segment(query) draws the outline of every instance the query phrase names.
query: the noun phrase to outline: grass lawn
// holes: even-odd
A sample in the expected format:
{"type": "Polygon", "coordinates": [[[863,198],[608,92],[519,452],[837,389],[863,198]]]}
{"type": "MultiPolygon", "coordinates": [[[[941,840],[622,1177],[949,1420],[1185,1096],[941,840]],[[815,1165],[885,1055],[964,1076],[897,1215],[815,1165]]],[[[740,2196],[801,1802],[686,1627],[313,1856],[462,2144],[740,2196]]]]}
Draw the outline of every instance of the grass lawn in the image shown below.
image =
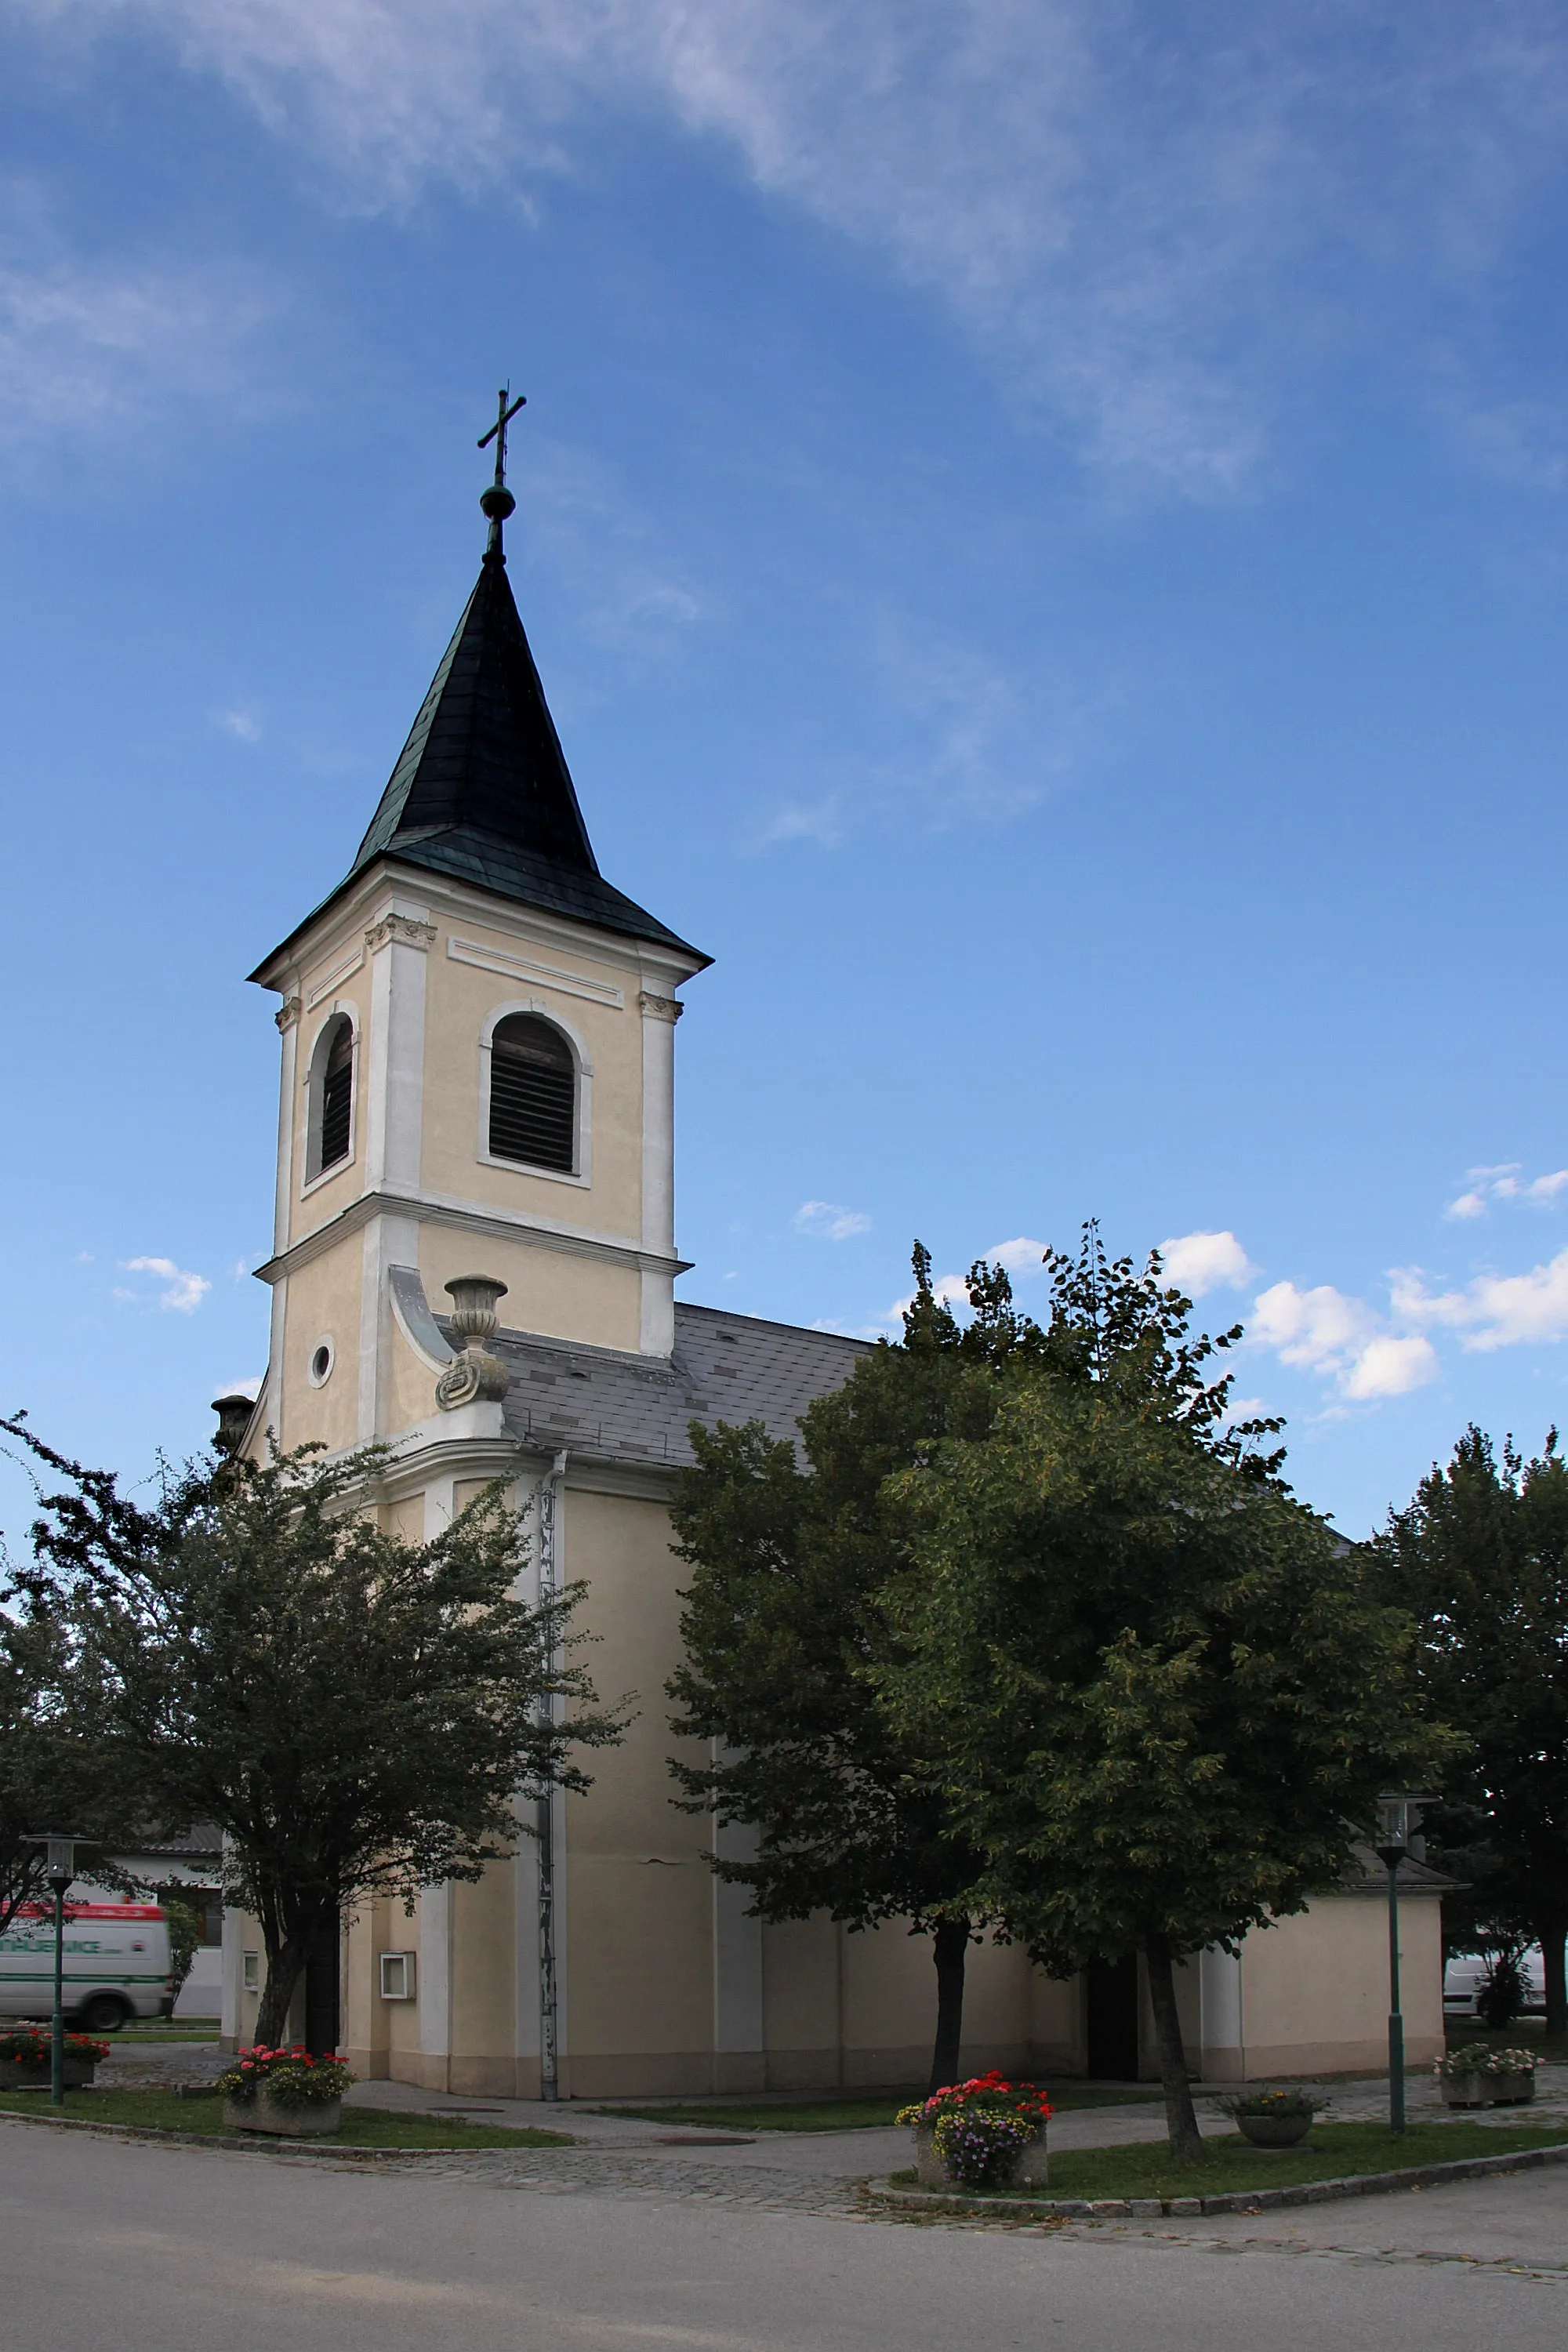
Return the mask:
{"type": "Polygon", "coordinates": [[[176,2021],[143,2020],[102,2037],[110,2042],[111,2047],[132,2043],[216,2042],[219,2037],[221,2021],[217,2019],[190,2018],[176,2021]]]}
{"type": "MultiPolygon", "coordinates": [[[[0,2092],[0,2112],[61,2113],[76,2120],[202,2134],[225,2133],[221,2097],[181,2099],[163,2091],[106,2091],[94,2088],[68,2092],[63,2110],[51,2109],[47,2093],[0,2092]]],[[[391,2111],[351,2107],[345,2110],[342,2130],[313,2143],[324,2147],[383,2147],[439,2149],[532,2147],[571,2145],[569,2136],[531,2128],[510,2129],[391,2111]]]]}
{"type": "MultiPolygon", "coordinates": [[[[893,2125],[900,2109],[924,2095],[920,2089],[867,2096],[785,2102],[599,2106],[588,2112],[667,2124],[678,2127],[812,2132],[863,2129],[893,2125]]],[[[1159,2102],[1159,2084],[1136,2087],[1083,2084],[1047,2091],[1054,2109],[1058,2113],[1118,2105],[1159,2102]]]]}
{"type": "MultiPolygon", "coordinates": [[[[1412,2126],[1396,2137],[1382,2123],[1315,2124],[1307,2140],[1292,2151],[1257,2150],[1237,2134],[1205,2140],[1203,2162],[1187,2165],[1173,2164],[1163,2144],[1070,2151],[1050,2156],[1049,2184],[1044,2190],[977,2193],[1093,2200],[1195,2197],[1284,2186],[1568,2143],[1568,2128],[1560,2124],[1483,2126],[1468,2120],[1412,2126]]],[[[892,2176],[899,2185],[913,2185],[913,2172],[892,2176]]]]}

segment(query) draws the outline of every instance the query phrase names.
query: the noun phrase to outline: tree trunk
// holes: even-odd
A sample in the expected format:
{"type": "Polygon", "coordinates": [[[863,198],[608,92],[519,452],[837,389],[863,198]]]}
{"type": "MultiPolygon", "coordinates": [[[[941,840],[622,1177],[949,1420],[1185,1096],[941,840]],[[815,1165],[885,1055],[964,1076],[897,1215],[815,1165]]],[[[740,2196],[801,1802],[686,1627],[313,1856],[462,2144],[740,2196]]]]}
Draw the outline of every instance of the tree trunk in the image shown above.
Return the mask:
{"type": "Polygon", "coordinates": [[[268,1948],[266,1978],[259,2001],[255,2032],[256,2045],[275,2049],[284,2042],[293,1993],[306,1962],[309,1939],[294,1936],[276,1952],[268,1948]]]}
{"type": "Polygon", "coordinates": [[[1545,2030],[1548,2035],[1568,2035],[1568,1974],[1565,1970],[1564,1943],[1568,1933],[1568,1916],[1559,1909],[1542,1909],[1536,1913],[1533,1925],[1542,1951],[1545,2006],[1545,2030]]]}
{"type": "Polygon", "coordinates": [[[1152,1937],[1143,1948],[1160,2059],[1171,2156],[1178,2162],[1194,2162],[1202,2157],[1202,2142],[1192,2098],[1173,1979],[1173,1956],[1167,1937],[1152,1937]]]}
{"type": "Polygon", "coordinates": [[[937,2021],[928,2096],[959,2081],[966,1958],[970,1937],[970,1923],[966,1919],[959,1921],[941,1920],[933,1930],[933,1958],[937,1975],[938,1993],[937,2021]]]}

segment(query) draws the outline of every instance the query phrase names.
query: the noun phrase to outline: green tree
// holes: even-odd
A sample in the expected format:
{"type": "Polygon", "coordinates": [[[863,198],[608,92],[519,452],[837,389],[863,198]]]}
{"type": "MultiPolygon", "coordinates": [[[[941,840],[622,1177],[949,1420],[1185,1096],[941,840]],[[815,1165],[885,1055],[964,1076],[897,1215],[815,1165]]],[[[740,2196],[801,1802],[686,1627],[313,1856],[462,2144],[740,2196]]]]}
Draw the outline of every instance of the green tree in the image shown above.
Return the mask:
{"type": "Polygon", "coordinates": [[[146,1793],[112,1766],[100,1738],[95,1738],[72,1689],[72,1646],[63,1623],[35,1600],[22,1581],[9,1580],[0,1588],[0,1934],[23,1906],[48,1898],[40,1834],[52,1831],[79,1837],[78,1874],[131,1891],[107,1850],[134,1845],[146,1830],[146,1793]]]}
{"type": "Polygon", "coordinates": [[[978,1898],[1056,1975],[1141,1952],[1147,1970],[1173,2155],[1201,2154],[1177,2009],[1174,1967],[1184,1956],[1237,1940],[1336,1885],[1382,1785],[1431,1769],[1442,1746],[1415,1716],[1410,1620],[1381,1599],[1373,1567],[1292,1497],[1256,1441],[1278,1424],[1226,1425],[1227,1381],[1209,1379],[1210,1341],[1186,1338],[1190,1302],[1161,1282],[1159,1261],[1107,1263],[1092,1228],[1077,1257],[1051,1255],[1054,1302],[1046,1346],[1011,1380],[985,1434],[950,1436],[895,1486],[909,1531],[910,1567],[890,1603],[898,1650],[873,1673],[886,1713],[946,1797],[954,1823],[985,1858],[978,1898]]]}
{"type": "Polygon", "coordinates": [[[1552,1430],[1542,1455],[1527,1462],[1507,1439],[1500,1459],[1489,1438],[1471,1424],[1445,1467],[1433,1466],[1407,1509],[1394,1513],[1376,1545],[1394,1595],[1414,1611],[1420,1627],[1419,1666],[1431,1707],[1469,1738],[1470,1750],[1453,1783],[1459,1802],[1431,1825],[1456,1874],[1471,1879],[1467,1920],[1480,1947],[1521,1942],[1524,1924],[1543,1953],[1548,2032],[1568,2033],[1563,1949],[1568,1933],[1568,1473],[1552,1430]]]}
{"type": "Polygon", "coordinates": [[[111,1475],[84,1469],[6,1423],[66,1484],[45,1498],[27,1581],[37,1604],[69,1627],[74,1690],[89,1692],[110,1763],[152,1791],[163,1822],[212,1821],[226,1832],[226,1898],[258,1917],[268,1963],[256,2037],[279,2042],[310,1946],[360,1901],[478,1876],[516,1845],[519,1801],[589,1784],[569,1750],[618,1738],[618,1718],[598,1711],[568,1622],[579,1588],[533,1608],[512,1597],[525,1563],[525,1540],[498,1486],[487,1490],[435,1541],[407,1547],[380,1529],[366,1505],[384,1457],[375,1448],[327,1463],[308,1449],[259,1465],[239,1460],[172,1477],[151,1510],[121,1495],[111,1475]]]}
{"type": "Polygon", "coordinates": [[[879,1710],[866,1669],[889,1655],[889,1632],[879,1595],[907,1563],[901,1523],[884,1505],[886,1480],[923,1459],[951,1432],[978,1434],[990,1423],[1004,1366],[1038,1347],[1044,1336],[1015,1309],[1005,1272],[979,1264],[969,1277],[973,1318],[963,1329],[931,1287],[929,1253],[915,1244],[915,1289],[900,1344],[879,1343],[837,1391],[814,1402],[801,1419],[801,1446],[770,1438],[761,1423],[690,1432],[698,1463],[682,1479],[673,1509],[679,1555],[694,1568],[681,1622],[686,1660],[669,1684],[676,1734],[719,1743],[718,1759],[704,1768],[671,1763],[688,1807],[755,1830],[754,1859],[713,1858],[719,1875],[751,1888],[755,1913],[778,1921],[825,1911],[855,1930],[898,1918],[931,1936],[938,1996],[931,2087],[957,2079],[967,1949],[976,1922],[976,1853],[952,1829],[950,1809],[879,1710]]]}
{"type": "Polygon", "coordinates": [[[172,1993],[176,2000],[188,1978],[203,1937],[203,1915],[192,1905],[180,1882],[172,1882],[155,1890],[157,1900],[164,1911],[170,1945],[172,1993]]]}

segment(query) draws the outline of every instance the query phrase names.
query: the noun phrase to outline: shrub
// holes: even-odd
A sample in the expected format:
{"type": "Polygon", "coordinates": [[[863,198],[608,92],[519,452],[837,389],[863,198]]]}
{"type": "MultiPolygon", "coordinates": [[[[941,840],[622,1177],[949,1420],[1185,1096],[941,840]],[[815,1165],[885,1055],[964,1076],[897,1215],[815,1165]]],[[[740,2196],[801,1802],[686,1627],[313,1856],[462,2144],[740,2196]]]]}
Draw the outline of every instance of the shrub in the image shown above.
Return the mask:
{"type": "Polygon", "coordinates": [[[289,2105],[323,2105],[342,2097],[356,2079],[343,2063],[331,2057],[312,2057],[301,2043],[276,2048],[259,2045],[238,2052],[235,2064],[219,2075],[216,2087],[229,2099],[252,2100],[263,2084],[279,2103],[289,2105]]]}
{"type": "Polygon", "coordinates": [[[1469,2075],[1492,2075],[1535,2071],[1541,2062],[1536,2053],[1529,2049],[1468,2043],[1461,2045],[1435,2063],[1435,2074],[1441,2078],[1456,2079],[1469,2075]]]}
{"type": "MultiPolygon", "coordinates": [[[[26,2023],[0,2031],[0,2061],[16,2062],[33,2066],[47,2066],[51,2062],[52,2028],[39,2024],[26,2023]]],[[[110,2045],[106,2042],[81,2034],[68,2032],[63,2039],[67,2057],[101,2062],[110,2056],[110,2045]]]]}
{"type": "Polygon", "coordinates": [[[908,2105],[898,2113],[897,2123],[921,2128],[933,2128],[942,2116],[954,2112],[976,2108],[1018,2116],[1027,2123],[1031,2133],[1044,2124],[1053,2112],[1046,2094],[1032,2084],[1016,2084],[994,2072],[940,2090],[922,2102],[908,2105]]]}
{"type": "Polygon", "coordinates": [[[1289,2089],[1279,2088],[1249,2092],[1219,2102],[1222,2110],[1237,2121],[1243,2116],[1283,2119],[1302,2116],[1314,2117],[1331,2104],[1298,2087],[1289,2089]]]}
{"type": "Polygon", "coordinates": [[[1033,2084],[1012,2083],[994,2072],[944,2089],[899,2112],[898,2122],[932,2132],[932,2146],[949,2178],[969,2187],[991,2186],[1005,2180],[1019,2150],[1040,2131],[1053,2111],[1047,2096],[1033,2084]]]}

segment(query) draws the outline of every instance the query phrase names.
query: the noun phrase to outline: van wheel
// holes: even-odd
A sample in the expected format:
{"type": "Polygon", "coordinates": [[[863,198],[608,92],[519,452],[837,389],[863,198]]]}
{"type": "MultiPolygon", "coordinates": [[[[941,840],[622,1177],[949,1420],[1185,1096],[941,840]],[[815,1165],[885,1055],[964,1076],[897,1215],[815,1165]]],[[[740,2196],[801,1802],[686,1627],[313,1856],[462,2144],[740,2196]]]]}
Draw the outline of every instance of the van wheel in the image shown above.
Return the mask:
{"type": "Polygon", "coordinates": [[[79,2011],[79,2024],[82,2030],[92,2034],[114,2032],[122,2028],[132,2012],[122,1999],[111,1994],[101,1994],[88,2000],[79,2011]]]}

